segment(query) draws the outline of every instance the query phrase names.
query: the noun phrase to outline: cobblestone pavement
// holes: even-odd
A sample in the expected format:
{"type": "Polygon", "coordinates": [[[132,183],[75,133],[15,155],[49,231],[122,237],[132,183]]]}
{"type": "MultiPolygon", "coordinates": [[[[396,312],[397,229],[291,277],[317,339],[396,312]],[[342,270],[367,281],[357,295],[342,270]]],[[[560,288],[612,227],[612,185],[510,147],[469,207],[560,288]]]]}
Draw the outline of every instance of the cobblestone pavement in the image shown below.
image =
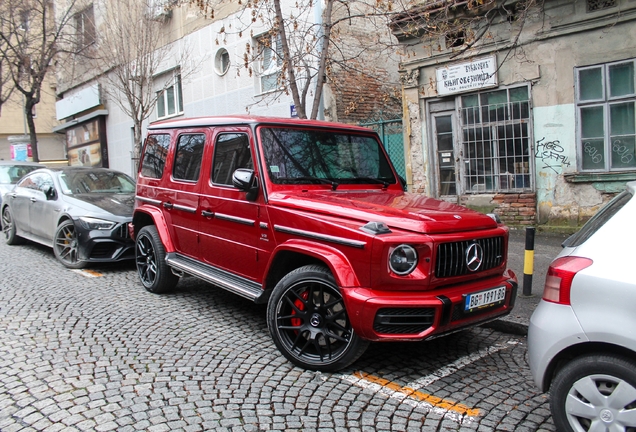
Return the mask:
{"type": "Polygon", "coordinates": [[[423,343],[374,344],[352,368],[338,373],[317,373],[293,367],[276,349],[266,329],[265,308],[188,277],[182,280],[174,293],[160,296],[148,293],[141,287],[132,264],[95,267],[90,271],[70,271],[56,261],[51,250],[31,244],[11,247],[0,241],[0,428],[1,432],[41,430],[54,431],[284,430],[477,431],[554,431],[547,397],[534,388],[527,366],[525,338],[481,327],[423,343]]]}

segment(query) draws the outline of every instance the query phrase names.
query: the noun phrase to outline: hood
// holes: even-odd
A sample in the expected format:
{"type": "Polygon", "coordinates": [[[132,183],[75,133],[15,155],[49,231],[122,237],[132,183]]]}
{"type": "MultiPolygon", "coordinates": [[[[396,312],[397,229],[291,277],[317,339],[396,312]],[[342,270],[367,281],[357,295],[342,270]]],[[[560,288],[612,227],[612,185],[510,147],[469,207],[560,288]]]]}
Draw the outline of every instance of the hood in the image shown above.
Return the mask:
{"type": "Polygon", "coordinates": [[[88,210],[91,205],[116,216],[125,217],[131,217],[133,212],[134,197],[134,193],[126,194],[121,194],[115,193],[111,194],[99,193],[92,193],[90,194],[75,194],[70,197],[76,200],[76,204],[81,207],[88,210]]]}
{"type": "Polygon", "coordinates": [[[492,218],[482,213],[451,203],[431,198],[420,194],[406,193],[399,191],[373,191],[365,190],[364,192],[354,191],[310,191],[299,194],[274,193],[269,196],[269,203],[273,205],[303,211],[308,211],[358,220],[361,226],[370,221],[384,222],[391,228],[421,233],[431,234],[495,228],[497,224],[492,218]]]}

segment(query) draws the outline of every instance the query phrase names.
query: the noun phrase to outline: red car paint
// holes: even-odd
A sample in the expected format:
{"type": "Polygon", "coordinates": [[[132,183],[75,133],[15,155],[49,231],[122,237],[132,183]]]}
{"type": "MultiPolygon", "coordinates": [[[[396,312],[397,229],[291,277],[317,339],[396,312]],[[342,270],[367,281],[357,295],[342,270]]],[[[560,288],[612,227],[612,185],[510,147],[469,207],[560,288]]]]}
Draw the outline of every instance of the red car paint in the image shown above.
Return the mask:
{"type": "MultiPolygon", "coordinates": [[[[166,252],[201,264],[202,268],[228,276],[229,286],[235,281],[255,284],[262,292],[244,297],[264,303],[280,279],[296,267],[308,263],[321,263],[331,272],[342,295],[353,331],[365,340],[419,340],[485,322],[509,313],[514,305],[517,283],[515,274],[506,268],[509,230],[491,217],[457,205],[404,191],[395,170],[378,162],[387,180],[353,181],[348,177],[338,178],[338,185],[308,181],[301,184],[287,183],[279,178],[284,167],[267,160],[265,153],[278,150],[276,140],[288,129],[314,132],[327,143],[330,135],[351,136],[366,143],[377,141],[381,159],[386,155],[375,132],[365,128],[326,122],[258,117],[237,116],[197,118],[155,123],[149,127],[148,138],[170,140],[169,147],[165,149],[165,163],[160,179],[146,176],[141,165],[137,183],[137,198],[131,231],[135,237],[144,226],[155,225],[166,252]],[[222,167],[215,159],[215,146],[225,138],[249,141],[252,160],[249,170],[259,184],[252,198],[234,185],[220,184],[211,180],[222,167]],[[176,142],[194,136],[204,141],[197,180],[175,179],[175,167],[183,161],[175,153],[176,142]],[[405,244],[411,246],[419,258],[415,270],[405,275],[396,274],[389,265],[389,256],[396,247],[405,244]],[[505,286],[505,299],[482,309],[465,311],[466,295],[505,286]],[[488,264],[473,271],[467,267],[468,248],[491,251],[488,264]],[[409,319],[409,311],[418,309],[430,314],[430,325],[418,326],[417,319],[409,319]],[[370,221],[388,229],[387,233],[363,228],[370,221]],[[269,150],[264,146],[266,132],[275,138],[269,150]],[[402,319],[378,313],[388,310],[404,315],[402,319]]],[[[327,144],[298,142],[287,148],[327,144]]],[[[366,166],[361,155],[355,163],[366,166]]],[[[309,151],[302,147],[302,155],[311,156],[309,151]]],[[[333,148],[344,145],[342,138],[333,148]]],[[[296,169],[290,163],[286,171],[296,169]]]]}

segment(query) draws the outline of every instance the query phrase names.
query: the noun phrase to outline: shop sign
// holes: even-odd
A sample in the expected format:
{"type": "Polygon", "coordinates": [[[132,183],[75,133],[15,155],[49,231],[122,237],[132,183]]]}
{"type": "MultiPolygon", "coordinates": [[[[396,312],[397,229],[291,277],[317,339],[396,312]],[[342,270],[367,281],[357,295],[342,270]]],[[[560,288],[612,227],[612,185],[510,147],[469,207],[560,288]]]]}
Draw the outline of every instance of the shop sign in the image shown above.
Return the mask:
{"type": "Polygon", "coordinates": [[[446,95],[494,87],[498,86],[497,77],[497,64],[495,56],[476,59],[466,62],[449,65],[436,69],[437,91],[439,95],[446,95]]]}

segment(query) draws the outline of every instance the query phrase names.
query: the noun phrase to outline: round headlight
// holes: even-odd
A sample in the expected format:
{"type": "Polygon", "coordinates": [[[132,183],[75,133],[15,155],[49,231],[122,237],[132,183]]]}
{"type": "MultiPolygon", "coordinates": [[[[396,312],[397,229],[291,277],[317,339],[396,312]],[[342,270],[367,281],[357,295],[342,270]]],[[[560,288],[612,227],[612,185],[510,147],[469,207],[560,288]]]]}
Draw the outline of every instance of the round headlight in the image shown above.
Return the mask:
{"type": "Polygon", "coordinates": [[[395,248],[389,255],[389,266],[394,273],[398,275],[406,275],[412,272],[416,267],[418,260],[417,252],[412,246],[404,244],[395,248]]]}

